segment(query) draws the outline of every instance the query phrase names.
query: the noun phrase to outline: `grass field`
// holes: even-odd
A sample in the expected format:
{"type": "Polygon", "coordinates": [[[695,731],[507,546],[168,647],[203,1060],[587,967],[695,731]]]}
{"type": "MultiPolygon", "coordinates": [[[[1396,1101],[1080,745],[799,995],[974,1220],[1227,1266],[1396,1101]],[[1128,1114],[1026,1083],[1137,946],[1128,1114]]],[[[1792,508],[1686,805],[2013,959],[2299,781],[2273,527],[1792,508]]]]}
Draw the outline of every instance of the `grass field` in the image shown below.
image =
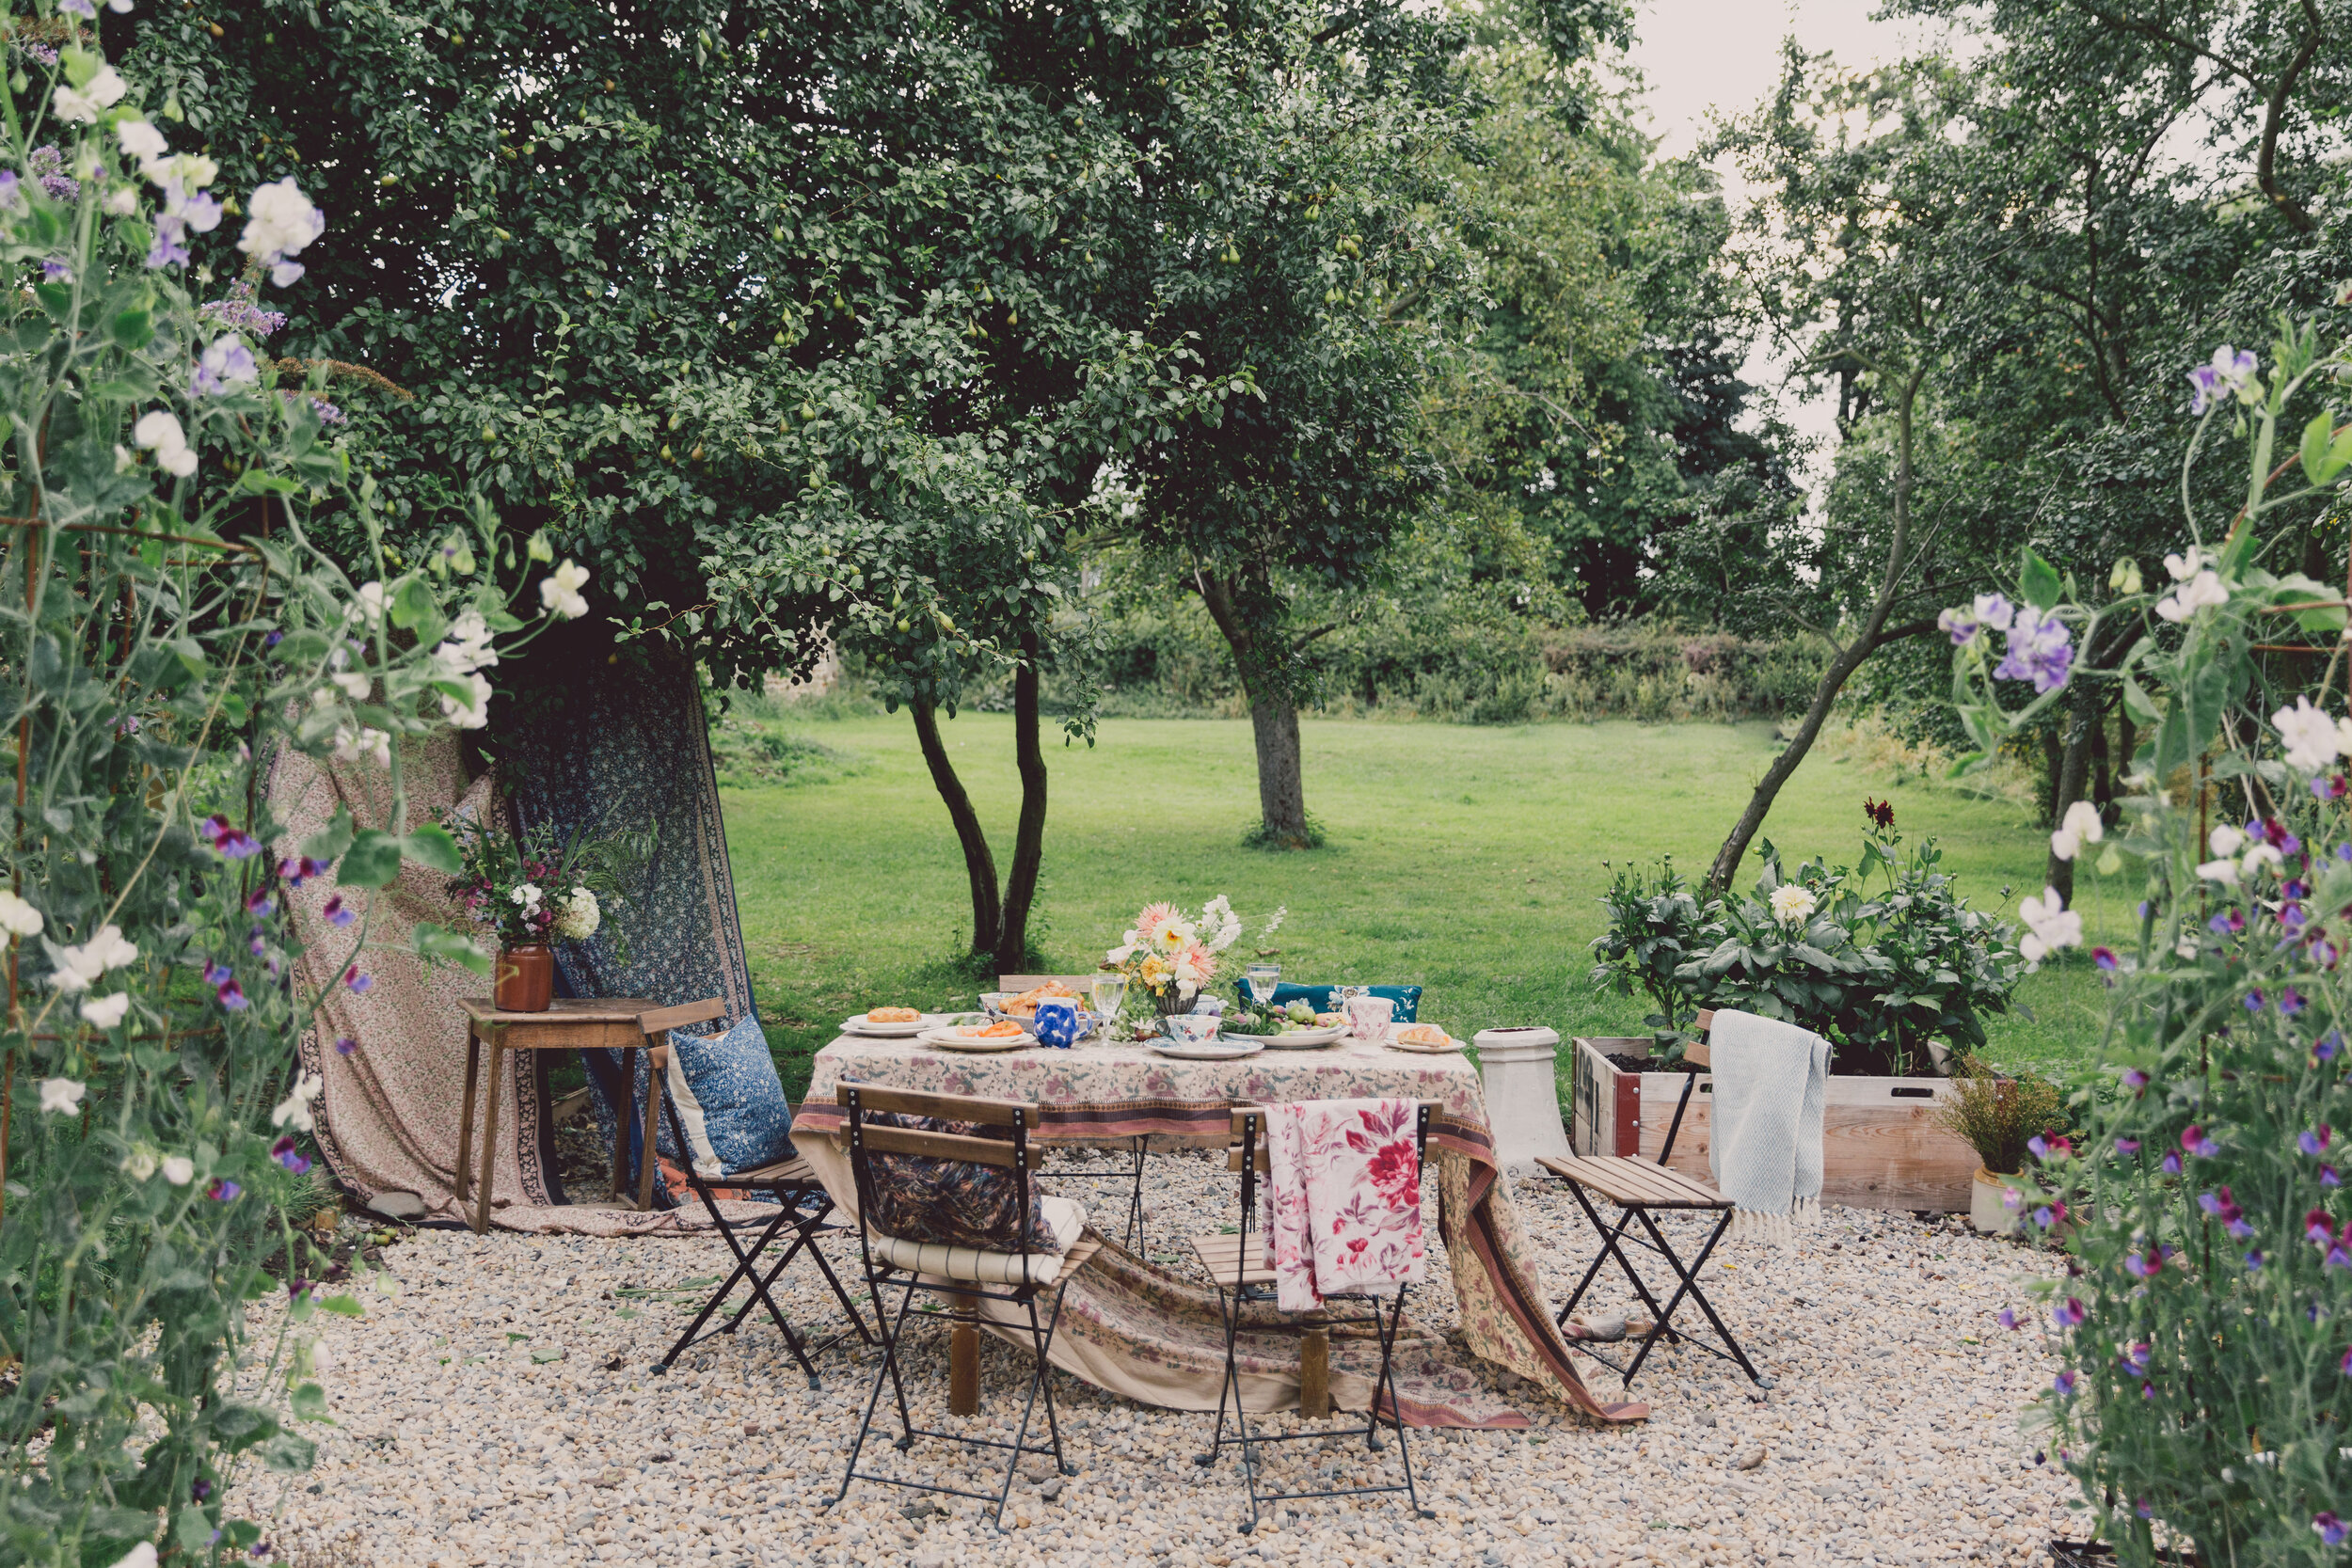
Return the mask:
{"type": "MultiPolygon", "coordinates": [[[[1050,750],[1051,799],[1036,935],[1056,973],[1089,970],[1149,898],[1195,905],[1222,892],[1255,930],[1279,904],[1291,911],[1276,941],[1286,979],[1425,985],[1422,1014],[1464,1037],[1488,1025],[1544,1022],[1569,1033],[1636,1033],[1644,1006],[1587,984],[1608,862],[1672,855],[1697,876],[1773,751],[1769,726],[1538,725],[1492,728],[1309,721],[1304,730],[1308,802],[1330,840],[1319,850],[1277,856],[1241,847],[1256,799],[1248,721],[1106,721],[1097,746],[1050,750]]],[[[789,1090],[801,1092],[812,1053],[832,1038],[842,1017],[873,1005],[970,1006],[978,986],[953,963],[969,922],[964,869],[905,717],[769,723],[818,765],[800,769],[811,782],[724,790],[729,844],[758,1004],[789,1090]]],[[[2018,806],[1915,781],[1891,790],[1904,834],[1935,836],[1976,906],[2007,913],[2040,884],[2047,839],[2018,806]]],[[[1818,852],[1849,863],[1859,854],[1865,794],[1889,795],[1890,779],[1816,755],[1795,775],[1765,828],[1790,863],[1818,852]]],[[[2070,965],[2028,977],[2021,995],[2033,1016],[1995,1020],[1991,1056],[2003,1063],[2064,1063],[2089,1051],[2103,1007],[2095,977],[2077,954],[2070,965]]],[[[1018,797],[1008,717],[966,714],[945,726],[960,771],[1005,858],[1018,797]]],[[[2077,902],[2092,929],[2120,929],[2135,898],[2126,875],[2103,893],[2087,874],[2077,902]]]]}

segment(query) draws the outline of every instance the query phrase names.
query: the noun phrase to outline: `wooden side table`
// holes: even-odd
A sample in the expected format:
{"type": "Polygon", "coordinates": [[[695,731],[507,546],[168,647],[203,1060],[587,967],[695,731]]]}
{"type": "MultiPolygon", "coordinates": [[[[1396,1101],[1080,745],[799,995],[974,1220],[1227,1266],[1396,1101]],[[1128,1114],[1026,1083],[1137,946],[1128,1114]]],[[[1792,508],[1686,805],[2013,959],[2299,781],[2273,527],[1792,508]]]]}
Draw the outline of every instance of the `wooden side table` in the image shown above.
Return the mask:
{"type": "MultiPolygon", "coordinates": [[[[466,999],[462,1004],[469,1022],[455,1187],[461,1208],[470,1195],[477,1200],[469,1224],[479,1234],[488,1229],[500,1116],[500,1090],[505,1052],[543,1050],[606,1049],[621,1051],[624,1070],[633,1084],[637,1050],[649,1044],[638,1020],[655,1006],[646,999],[556,999],[545,1013],[501,1012],[489,999],[466,999]],[[490,1061],[478,1175],[469,1180],[477,1085],[485,1045],[490,1061]]],[[[651,1073],[643,1116],[643,1148],[635,1207],[643,1211],[650,1206],[658,1123],[662,1087],[660,1073],[651,1073]]],[[[629,1127],[626,1119],[616,1118],[611,1196],[625,1202],[629,1127]]]]}

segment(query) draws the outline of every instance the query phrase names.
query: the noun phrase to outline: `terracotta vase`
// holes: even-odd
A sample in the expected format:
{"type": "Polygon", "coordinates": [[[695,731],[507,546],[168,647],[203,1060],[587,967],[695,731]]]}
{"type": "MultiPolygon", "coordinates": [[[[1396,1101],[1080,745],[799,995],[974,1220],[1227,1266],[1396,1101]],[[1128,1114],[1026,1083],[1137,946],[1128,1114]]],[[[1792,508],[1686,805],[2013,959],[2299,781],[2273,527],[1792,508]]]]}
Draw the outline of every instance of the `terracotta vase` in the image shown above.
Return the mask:
{"type": "Polygon", "coordinates": [[[494,1004],[500,1011],[528,1013],[548,1011],[552,998],[553,965],[551,949],[543,943],[532,943],[501,949],[496,962],[494,1004]]]}

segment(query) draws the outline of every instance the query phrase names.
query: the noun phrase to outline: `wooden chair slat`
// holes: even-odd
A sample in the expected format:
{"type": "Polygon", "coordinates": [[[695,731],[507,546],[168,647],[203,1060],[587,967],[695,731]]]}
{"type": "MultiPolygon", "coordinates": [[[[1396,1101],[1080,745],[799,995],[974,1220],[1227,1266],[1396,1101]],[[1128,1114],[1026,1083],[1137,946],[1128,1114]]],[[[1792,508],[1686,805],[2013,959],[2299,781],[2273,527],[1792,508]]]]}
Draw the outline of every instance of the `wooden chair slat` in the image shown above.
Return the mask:
{"type": "MultiPolygon", "coordinates": [[[[1254,1147],[1254,1163],[1260,1174],[1270,1174],[1270,1155],[1265,1145],[1262,1142],[1254,1147]]],[[[1239,1147],[1228,1148],[1227,1169],[1231,1172],[1239,1172],[1243,1167],[1243,1151],[1239,1147]]]]}
{"type": "Polygon", "coordinates": [[[726,1007],[723,1001],[713,999],[699,1002],[650,1009],[636,1016],[639,1028],[649,1037],[695,1023],[723,1019],[726,1016],[726,1007]]]}
{"type": "Polygon", "coordinates": [[[1683,1059],[1686,1062],[1711,1069],[1711,1048],[1708,1039],[1703,1037],[1686,1044],[1683,1059]]]}
{"type": "MultiPolygon", "coordinates": [[[[1014,1145],[1004,1141],[921,1130],[868,1125],[858,1134],[868,1150],[911,1154],[944,1160],[969,1162],[1011,1169],[1016,1164],[1014,1145]]],[[[1038,1170],[1044,1164],[1045,1148],[1032,1146],[1027,1151],[1029,1168],[1038,1170]]]]}
{"type": "Polygon", "coordinates": [[[989,1126],[1025,1125],[1033,1131],[1040,1125],[1039,1108],[1033,1104],[888,1088],[869,1085],[837,1085],[834,1102],[846,1108],[850,1102],[850,1089],[854,1087],[864,1107],[868,1111],[929,1117],[989,1126]]]}

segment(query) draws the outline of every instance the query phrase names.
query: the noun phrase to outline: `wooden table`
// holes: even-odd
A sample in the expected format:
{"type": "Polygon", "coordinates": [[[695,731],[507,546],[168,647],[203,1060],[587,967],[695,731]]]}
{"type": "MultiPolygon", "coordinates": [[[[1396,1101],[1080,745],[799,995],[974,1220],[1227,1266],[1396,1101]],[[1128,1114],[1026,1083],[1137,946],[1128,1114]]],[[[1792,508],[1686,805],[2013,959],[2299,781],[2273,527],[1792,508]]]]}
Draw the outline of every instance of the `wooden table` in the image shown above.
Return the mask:
{"type": "MultiPolygon", "coordinates": [[[[461,1208],[472,1189],[478,1187],[476,1211],[468,1223],[479,1233],[487,1230],[491,1208],[493,1163],[498,1138],[503,1053],[517,1051],[599,1049],[620,1050],[628,1081],[634,1083],[635,1051],[649,1043],[640,1027],[639,1017],[657,1006],[647,998],[555,999],[547,1012],[501,1012],[489,999],[472,998],[461,1003],[469,1019],[467,1059],[454,1190],[461,1208]],[[478,1176],[469,1181],[476,1094],[484,1045],[489,1055],[487,1096],[478,1176]]],[[[649,1208],[662,1076],[652,1072],[643,1114],[643,1150],[635,1208],[649,1208]]],[[[628,1120],[616,1117],[611,1196],[625,1202],[630,1201],[625,1186],[629,1129],[628,1120]]]]}

